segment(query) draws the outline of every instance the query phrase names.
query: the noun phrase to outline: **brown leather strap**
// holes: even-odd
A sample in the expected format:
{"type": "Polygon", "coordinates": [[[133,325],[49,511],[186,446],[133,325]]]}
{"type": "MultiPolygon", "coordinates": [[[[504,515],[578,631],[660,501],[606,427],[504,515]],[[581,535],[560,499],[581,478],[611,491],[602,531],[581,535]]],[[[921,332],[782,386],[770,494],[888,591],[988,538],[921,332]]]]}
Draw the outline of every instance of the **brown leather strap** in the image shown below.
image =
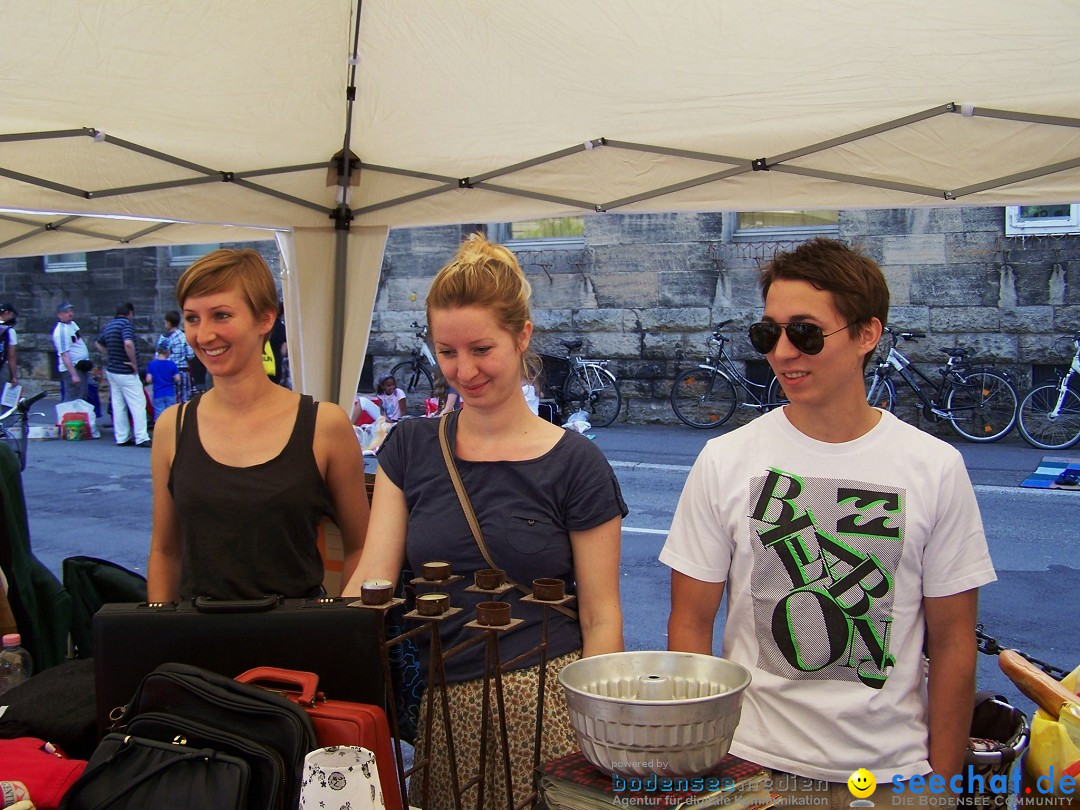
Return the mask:
{"type": "MultiPolygon", "coordinates": [[[[449,442],[448,431],[448,419],[452,413],[447,413],[440,417],[439,432],[440,445],[446,467],[475,541],[489,567],[494,569],[499,567],[492,558],[484,540],[481,529],[457,468],[449,442]]],[[[551,605],[554,609],[574,620],[578,620],[578,612],[561,605],[551,605]]],[[[532,594],[531,589],[513,581],[508,578],[506,582],[528,596],[532,594]]]]}

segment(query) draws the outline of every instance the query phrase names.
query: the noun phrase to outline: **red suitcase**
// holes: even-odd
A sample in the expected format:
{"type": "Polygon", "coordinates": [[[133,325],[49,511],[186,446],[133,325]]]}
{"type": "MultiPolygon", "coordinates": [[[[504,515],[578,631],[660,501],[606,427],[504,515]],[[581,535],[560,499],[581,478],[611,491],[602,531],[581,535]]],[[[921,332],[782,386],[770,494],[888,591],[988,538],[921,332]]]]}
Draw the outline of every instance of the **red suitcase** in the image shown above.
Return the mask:
{"type": "Polygon", "coordinates": [[[360,746],[375,753],[386,810],[402,810],[402,806],[396,761],[387,718],[382,708],[371,704],[328,699],[318,691],[318,674],[311,672],[273,667],[256,667],[236,676],[235,681],[263,686],[284,685],[296,687],[300,691],[284,690],[283,696],[297,703],[307,712],[314,726],[318,743],[321,747],[338,746],[360,746]]]}

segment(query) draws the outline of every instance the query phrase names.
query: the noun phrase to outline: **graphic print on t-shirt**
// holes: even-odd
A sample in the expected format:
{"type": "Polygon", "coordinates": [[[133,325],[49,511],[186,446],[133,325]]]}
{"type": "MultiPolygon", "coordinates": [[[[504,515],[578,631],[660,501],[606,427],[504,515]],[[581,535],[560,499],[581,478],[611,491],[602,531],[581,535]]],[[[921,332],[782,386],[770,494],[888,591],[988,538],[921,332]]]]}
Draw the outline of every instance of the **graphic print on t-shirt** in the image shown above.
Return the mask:
{"type": "Polygon", "coordinates": [[[883,687],[896,658],[889,651],[895,576],[902,554],[904,530],[904,490],[842,479],[804,477],[772,468],[766,475],[750,479],[750,536],[754,543],[754,562],[751,585],[759,650],[758,668],[786,678],[859,682],[876,690],[883,687]]]}

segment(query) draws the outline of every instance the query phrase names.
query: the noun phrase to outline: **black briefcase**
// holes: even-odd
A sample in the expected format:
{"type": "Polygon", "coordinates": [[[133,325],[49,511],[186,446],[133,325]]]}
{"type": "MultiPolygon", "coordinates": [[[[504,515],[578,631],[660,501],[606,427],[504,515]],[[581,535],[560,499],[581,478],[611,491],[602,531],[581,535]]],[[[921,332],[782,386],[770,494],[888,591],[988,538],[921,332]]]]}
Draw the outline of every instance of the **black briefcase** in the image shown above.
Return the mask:
{"type": "Polygon", "coordinates": [[[339,598],[307,599],[267,599],[231,602],[199,599],[179,604],[151,605],[144,603],[105,604],[94,616],[92,627],[98,728],[102,734],[110,727],[109,715],[129,702],[143,678],[162,663],[179,663],[200,667],[231,678],[260,665],[315,672],[319,677],[320,689],[328,698],[386,706],[380,637],[381,612],[347,605],[354,600],[339,598]]]}

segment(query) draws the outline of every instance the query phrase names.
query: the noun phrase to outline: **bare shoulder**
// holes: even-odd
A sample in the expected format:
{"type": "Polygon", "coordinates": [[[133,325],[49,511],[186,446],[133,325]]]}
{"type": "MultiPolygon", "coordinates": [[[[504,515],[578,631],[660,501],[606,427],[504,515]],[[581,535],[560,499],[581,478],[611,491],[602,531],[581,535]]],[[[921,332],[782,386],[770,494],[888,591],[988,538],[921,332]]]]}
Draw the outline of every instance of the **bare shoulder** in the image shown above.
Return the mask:
{"type": "Polygon", "coordinates": [[[342,435],[355,436],[348,414],[338,405],[332,402],[317,402],[316,431],[318,436],[338,441],[342,435]]]}
{"type": "Polygon", "coordinates": [[[169,407],[159,415],[155,421],[154,430],[154,444],[161,442],[172,446],[175,441],[175,432],[177,420],[183,405],[174,405],[169,407]]]}
{"type": "Polygon", "coordinates": [[[348,424],[348,414],[337,403],[322,401],[316,402],[317,408],[317,418],[319,422],[330,422],[343,420],[348,424]]]}

